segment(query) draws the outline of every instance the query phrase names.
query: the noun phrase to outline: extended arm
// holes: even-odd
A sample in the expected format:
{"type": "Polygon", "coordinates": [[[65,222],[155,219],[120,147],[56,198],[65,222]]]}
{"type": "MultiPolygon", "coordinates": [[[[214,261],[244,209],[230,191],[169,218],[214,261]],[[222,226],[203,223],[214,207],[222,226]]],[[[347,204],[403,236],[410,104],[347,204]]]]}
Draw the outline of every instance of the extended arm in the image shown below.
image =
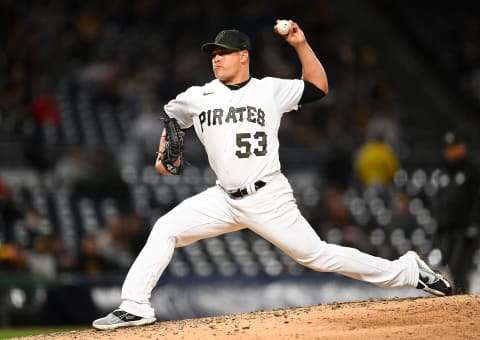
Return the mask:
{"type": "MultiPolygon", "coordinates": [[[[290,30],[288,34],[282,37],[295,49],[302,66],[302,79],[312,84],[326,94],[328,93],[328,81],[326,73],[323,66],[307,41],[303,32],[299,26],[290,19],[290,30]]],[[[278,33],[276,27],[273,28],[278,33]]]]}

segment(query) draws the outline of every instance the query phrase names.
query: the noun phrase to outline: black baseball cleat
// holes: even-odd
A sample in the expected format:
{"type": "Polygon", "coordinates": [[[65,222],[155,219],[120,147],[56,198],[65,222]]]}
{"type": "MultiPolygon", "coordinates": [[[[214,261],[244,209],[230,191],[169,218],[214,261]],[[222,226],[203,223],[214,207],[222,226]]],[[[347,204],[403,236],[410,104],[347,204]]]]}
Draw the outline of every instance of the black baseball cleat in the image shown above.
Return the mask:
{"type": "Polygon", "coordinates": [[[137,316],[127,312],[120,309],[116,309],[111,313],[104,317],[93,321],[92,326],[97,329],[102,330],[108,330],[123,327],[137,326],[146,325],[156,322],[156,317],[146,318],[137,316]]]}
{"type": "Polygon", "coordinates": [[[433,270],[426,262],[422,260],[420,256],[414,251],[407,252],[412,256],[413,256],[417,263],[419,270],[419,280],[416,288],[421,289],[431,294],[438,296],[443,296],[452,295],[452,286],[448,279],[444,277],[444,275],[438,271],[433,270]]]}

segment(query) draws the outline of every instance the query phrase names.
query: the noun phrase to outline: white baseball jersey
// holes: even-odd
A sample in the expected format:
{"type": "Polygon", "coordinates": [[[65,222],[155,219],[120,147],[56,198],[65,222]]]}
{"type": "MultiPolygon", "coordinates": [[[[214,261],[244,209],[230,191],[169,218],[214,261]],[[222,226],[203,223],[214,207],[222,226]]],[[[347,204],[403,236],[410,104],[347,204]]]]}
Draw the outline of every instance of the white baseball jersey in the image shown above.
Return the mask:
{"type": "Polygon", "coordinates": [[[228,190],[243,188],[249,184],[261,179],[267,182],[275,173],[280,172],[278,131],[283,113],[298,109],[298,105],[304,89],[304,81],[297,79],[283,79],[269,77],[261,79],[252,78],[245,86],[233,91],[216,79],[202,86],[194,86],[181,93],[164,107],[167,114],[172,118],[176,118],[182,128],[187,128],[193,125],[199,138],[206,150],[210,165],[217,177],[219,184],[224,188],[228,190]]]}

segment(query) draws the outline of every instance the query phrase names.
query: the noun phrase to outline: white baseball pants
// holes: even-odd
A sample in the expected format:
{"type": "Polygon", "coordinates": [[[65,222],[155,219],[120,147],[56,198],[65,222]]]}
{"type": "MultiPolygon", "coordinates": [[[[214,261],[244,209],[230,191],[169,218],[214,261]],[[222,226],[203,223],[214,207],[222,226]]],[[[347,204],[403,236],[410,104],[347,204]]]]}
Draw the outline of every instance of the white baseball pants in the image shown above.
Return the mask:
{"type": "Polygon", "coordinates": [[[150,304],[151,293],[171,259],[175,248],[185,246],[199,240],[246,228],[250,229],[279,248],[299,263],[316,271],[323,272],[335,272],[359,280],[371,283],[381,287],[416,287],[419,275],[418,267],[413,257],[405,255],[393,261],[369,255],[352,248],[329,244],[321,240],[317,234],[301,214],[296,204],[290,184],[283,174],[277,174],[267,185],[251,195],[236,200],[232,199],[218,186],[212,187],[184,201],[172,210],[157,220],[144,247],[132,265],[125,279],[122,289],[122,301],[120,308],[130,313],[144,317],[154,317],[154,311],[150,304]]]}

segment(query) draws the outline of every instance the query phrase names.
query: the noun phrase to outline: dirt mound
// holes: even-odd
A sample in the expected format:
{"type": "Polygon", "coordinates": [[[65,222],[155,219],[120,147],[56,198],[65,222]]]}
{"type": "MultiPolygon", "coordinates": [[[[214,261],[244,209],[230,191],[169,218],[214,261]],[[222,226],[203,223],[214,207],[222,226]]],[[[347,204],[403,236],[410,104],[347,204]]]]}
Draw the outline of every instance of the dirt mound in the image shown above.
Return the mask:
{"type": "Polygon", "coordinates": [[[345,303],[337,303],[307,307],[255,312],[251,313],[175,321],[161,322],[148,326],[108,331],[87,330],[53,334],[46,336],[25,337],[21,339],[100,339],[181,339],[185,340],[256,339],[383,339],[480,339],[480,295],[462,295],[440,298],[426,298],[373,300],[345,303]]]}

